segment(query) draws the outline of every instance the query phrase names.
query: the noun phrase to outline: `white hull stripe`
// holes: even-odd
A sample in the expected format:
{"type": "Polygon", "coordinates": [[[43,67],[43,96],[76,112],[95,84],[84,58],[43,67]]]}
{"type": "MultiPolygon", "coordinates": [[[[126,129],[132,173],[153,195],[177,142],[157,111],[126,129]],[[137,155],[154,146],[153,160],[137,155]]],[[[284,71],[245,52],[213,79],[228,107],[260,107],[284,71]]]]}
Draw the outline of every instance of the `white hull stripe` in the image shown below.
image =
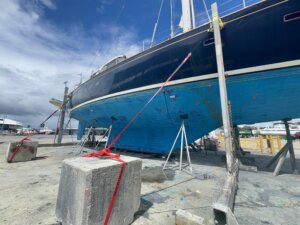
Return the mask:
{"type": "MultiPolygon", "coordinates": [[[[229,71],[224,72],[229,76],[234,76],[248,73],[252,73],[257,72],[269,70],[284,68],[296,66],[300,66],[300,60],[293,60],[295,61],[291,61],[279,63],[260,66],[252,67],[241,69],[229,71]]],[[[156,84],[150,85],[132,89],[115,93],[96,98],[80,104],[70,110],[72,111],[78,108],[83,106],[97,101],[114,97],[142,91],[158,88],[162,85],[162,83],[158,83],[156,84]]],[[[165,86],[170,86],[180,84],[192,82],[197,81],[206,80],[215,78],[219,77],[217,73],[212,73],[214,74],[202,75],[183,79],[171,81],[165,86]]]]}

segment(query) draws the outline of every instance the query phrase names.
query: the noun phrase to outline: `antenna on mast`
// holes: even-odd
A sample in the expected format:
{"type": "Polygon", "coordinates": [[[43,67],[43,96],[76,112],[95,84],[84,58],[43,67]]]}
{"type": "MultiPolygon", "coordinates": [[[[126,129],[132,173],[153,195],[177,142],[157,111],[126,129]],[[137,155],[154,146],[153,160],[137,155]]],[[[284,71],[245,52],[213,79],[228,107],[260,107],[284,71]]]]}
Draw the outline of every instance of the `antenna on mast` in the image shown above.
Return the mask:
{"type": "Polygon", "coordinates": [[[245,8],[246,7],[246,3],[245,0],[243,0],[243,7],[245,8]]]}
{"type": "Polygon", "coordinates": [[[191,11],[192,15],[191,14],[192,18],[192,28],[195,28],[196,27],[195,20],[194,4],[194,1],[192,0],[190,0],[191,7],[191,11]]]}

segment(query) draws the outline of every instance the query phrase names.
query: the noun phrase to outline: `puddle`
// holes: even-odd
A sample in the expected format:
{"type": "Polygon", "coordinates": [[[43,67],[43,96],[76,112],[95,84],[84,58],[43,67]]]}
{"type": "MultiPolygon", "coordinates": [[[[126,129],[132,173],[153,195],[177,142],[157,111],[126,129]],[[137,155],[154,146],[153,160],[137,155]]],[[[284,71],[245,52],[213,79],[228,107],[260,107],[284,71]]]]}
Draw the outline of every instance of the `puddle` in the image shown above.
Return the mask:
{"type": "Polygon", "coordinates": [[[141,175],[142,179],[142,182],[157,183],[162,183],[166,180],[173,180],[175,175],[175,171],[173,170],[162,170],[162,167],[158,166],[156,167],[145,167],[142,171],[141,175]]]}

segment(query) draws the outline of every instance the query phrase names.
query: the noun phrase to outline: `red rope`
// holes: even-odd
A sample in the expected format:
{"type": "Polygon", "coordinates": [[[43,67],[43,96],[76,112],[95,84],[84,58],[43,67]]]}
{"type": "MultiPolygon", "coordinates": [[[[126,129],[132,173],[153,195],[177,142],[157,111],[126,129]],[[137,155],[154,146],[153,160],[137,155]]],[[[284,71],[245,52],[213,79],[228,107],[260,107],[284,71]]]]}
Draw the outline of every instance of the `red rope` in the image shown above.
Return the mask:
{"type": "Polygon", "coordinates": [[[184,59],[180,64],[174,71],[160,87],[153,95],[137,113],[113,140],[108,147],[100,151],[87,154],[83,155],[83,157],[94,157],[105,156],[116,160],[122,163],[122,165],[114,190],[105,219],[104,225],[107,225],[113,208],[115,199],[119,188],[123,173],[126,166],[126,162],[121,159],[119,154],[112,154],[110,151],[111,148],[123,134],[140,115],[153,100],[161,91],[166,85],[174,76],[178,71],[186,62],[191,56],[191,51],[184,59]]]}
{"type": "MultiPolygon", "coordinates": [[[[9,159],[9,162],[12,162],[16,155],[20,149],[21,145],[26,141],[30,139],[29,138],[33,133],[34,132],[29,132],[29,134],[19,142],[13,150],[13,153],[9,159]]],[[[41,123],[41,126],[47,121],[55,114],[66,105],[69,101],[69,98],[65,103],[52,113],[41,123]]]]}
{"type": "Polygon", "coordinates": [[[114,191],[109,204],[108,210],[105,217],[104,225],[107,225],[109,221],[112,211],[116,197],[121,181],[126,165],[126,163],[125,161],[121,159],[119,154],[112,154],[108,148],[106,148],[101,151],[89,154],[84,155],[84,157],[96,157],[100,156],[107,157],[114,159],[122,163],[121,169],[119,174],[118,177],[116,184],[114,188],[114,191]]]}

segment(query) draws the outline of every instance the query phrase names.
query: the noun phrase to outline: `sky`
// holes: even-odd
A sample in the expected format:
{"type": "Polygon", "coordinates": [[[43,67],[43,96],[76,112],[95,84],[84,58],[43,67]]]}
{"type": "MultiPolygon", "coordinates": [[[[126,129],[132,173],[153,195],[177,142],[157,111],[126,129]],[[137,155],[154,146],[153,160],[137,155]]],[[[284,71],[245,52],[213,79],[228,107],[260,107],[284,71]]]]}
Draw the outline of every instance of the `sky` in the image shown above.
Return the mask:
{"type": "MultiPolygon", "coordinates": [[[[145,0],[141,1],[133,0],[0,0],[0,19],[0,118],[2,116],[22,122],[24,126],[38,127],[41,122],[57,108],[48,103],[50,98],[62,99],[64,88],[64,82],[68,81],[69,90],[73,90],[80,80],[80,73],[83,77],[83,80],[87,80],[93,71],[114,57],[123,54],[130,56],[140,52],[144,46],[149,47],[154,25],[157,20],[161,0],[145,0]]],[[[168,38],[170,34],[170,0],[164,0],[155,38],[154,43],[158,43],[168,38]]],[[[243,0],[218,0],[220,12],[224,14],[242,8],[243,0]]],[[[208,21],[202,0],[194,1],[196,14],[196,21],[197,25],[208,21]]],[[[176,32],[180,32],[179,26],[181,4],[179,0],[174,0],[173,19],[176,32]]],[[[57,115],[45,124],[52,129],[56,127],[57,115]]],[[[208,7],[216,0],[205,0],[208,7]]],[[[247,0],[246,4],[251,4],[258,0],[247,0]]]]}

